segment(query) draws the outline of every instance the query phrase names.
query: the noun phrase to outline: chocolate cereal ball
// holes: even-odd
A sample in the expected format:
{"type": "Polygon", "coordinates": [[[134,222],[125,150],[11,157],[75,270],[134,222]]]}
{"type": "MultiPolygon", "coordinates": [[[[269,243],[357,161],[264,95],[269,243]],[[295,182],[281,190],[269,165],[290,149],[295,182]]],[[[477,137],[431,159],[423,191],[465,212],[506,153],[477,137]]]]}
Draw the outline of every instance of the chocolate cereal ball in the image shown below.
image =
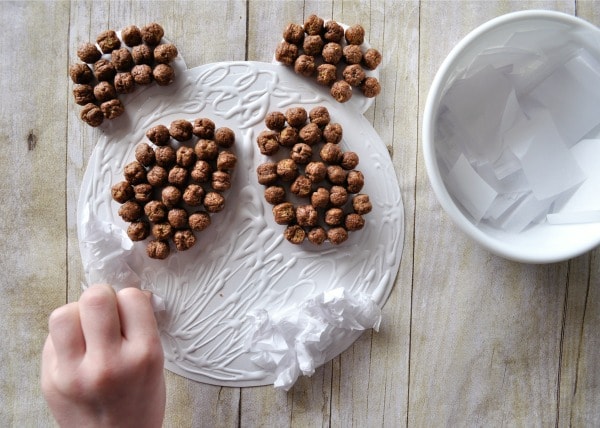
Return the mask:
{"type": "Polygon", "coordinates": [[[217,158],[219,150],[217,145],[214,140],[203,139],[199,139],[196,144],[194,148],[195,153],[198,159],[207,161],[212,160],[217,158]]]}
{"type": "Polygon", "coordinates": [[[227,127],[221,127],[216,129],[214,133],[214,140],[218,146],[224,148],[228,148],[232,147],[235,143],[235,134],[233,130],[227,127]]]}
{"type": "Polygon", "coordinates": [[[151,230],[152,235],[157,239],[162,240],[166,240],[170,238],[173,234],[173,228],[170,223],[166,222],[156,223],[152,225],[151,230]]]}
{"type": "Polygon", "coordinates": [[[147,64],[145,65],[150,65],[154,60],[153,50],[149,46],[145,45],[137,45],[132,48],[132,57],[136,65],[147,64]]]}
{"type": "Polygon", "coordinates": [[[272,185],[276,183],[278,179],[277,170],[277,163],[273,162],[267,162],[262,164],[257,167],[257,176],[259,184],[266,185],[272,185]]]}
{"type": "Polygon", "coordinates": [[[327,225],[334,226],[341,225],[344,220],[344,213],[342,209],[337,207],[334,207],[327,210],[325,214],[324,220],[327,225]]]}
{"type": "Polygon", "coordinates": [[[364,176],[361,171],[356,170],[348,171],[347,180],[346,178],[347,185],[346,187],[348,192],[353,193],[357,193],[361,191],[364,185],[364,176]]]}
{"type": "Polygon", "coordinates": [[[326,41],[331,42],[340,43],[344,36],[344,30],[342,26],[338,23],[331,20],[324,23],[324,30],[323,37],[326,41]]]}
{"type": "Polygon", "coordinates": [[[284,202],[286,198],[286,192],[284,187],[275,185],[274,186],[270,186],[265,189],[264,194],[265,199],[269,204],[276,205],[284,202]]]}
{"type": "Polygon", "coordinates": [[[183,119],[173,121],[170,125],[169,130],[170,136],[179,141],[186,141],[191,139],[193,127],[192,123],[183,119]]]}
{"type": "Polygon", "coordinates": [[[168,210],[166,206],[161,202],[157,200],[154,200],[147,203],[144,207],[144,212],[145,214],[151,222],[156,223],[164,221],[167,217],[168,210]]]}
{"type": "Polygon", "coordinates": [[[342,74],[345,81],[349,83],[352,86],[359,86],[363,82],[366,77],[365,73],[361,66],[357,64],[353,64],[345,67],[342,74]]]}
{"type": "Polygon", "coordinates": [[[345,228],[349,231],[354,231],[362,229],[364,226],[365,222],[364,218],[360,215],[356,213],[349,213],[346,217],[344,222],[345,228]]]}
{"type": "Polygon", "coordinates": [[[124,107],[121,101],[115,98],[104,102],[100,105],[101,110],[104,115],[107,119],[113,119],[121,115],[124,111],[124,107]]]}
{"type": "Polygon", "coordinates": [[[150,232],[150,227],[148,222],[144,220],[138,220],[140,221],[135,221],[129,224],[127,231],[128,237],[133,241],[141,241],[145,239],[149,236],[150,232]]]}
{"type": "Polygon", "coordinates": [[[327,167],[327,180],[333,184],[342,185],[344,184],[347,176],[347,171],[342,168],[341,166],[337,165],[331,165],[327,167]]]}
{"type": "Polygon", "coordinates": [[[84,63],[76,63],[69,66],[69,74],[73,82],[77,84],[81,84],[90,83],[93,79],[94,75],[93,75],[92,71],[88,65],[84,63]]]}
{"type": "Polygon", "coordinates": [[[305,168],[305,172],[306,176],[310,179],[312,183],[318,183],[322,181],[326,178],[327,172],[327,166],[322,162],[314,161],[307,164],[305,168]]]}
{"type": "Polygon", "coordinates": [[[305,143],[296,143],[292,148],[290,152],[290,158],[297,164],[303,165],[308,163],[312,157],[312,147],[305,143]]]}
{"type": "Polygon", "coordinates": [[[367,77],[361,85],[361,89],[365,97],[372,98],[378,95],[381,91],[380,82],[374,77],[367,77]]]}
{"type": "Polygon", "coordinates": [[[274,220],[277,224],[289,224],[295,221],[295,209],[293,204],[289,202],[284,202],[274,206],[272,209],[274,220]]]}
{"type": "Polygon", "coordinates": [[[206,229],[211,223],[210,215],[204,211],[199,211],[191,214],[188,219],[189,226],[191,230],[198,231],[202,231],[206,229]]]}
{"type": "Polygon", "coordinates": [[[129,200],[122,204],[118,211],[118,215],[126,222],[131,222],[137,220],[142,217],[143,213],[142,207],[137,201],[129,200]]]}
{"type": "Polygon", "coordinates": [[[116,49],[117,49],[122,45],[115,31],[113,30],[107,30],[100,33],[97,37],[96,41],[102,53],[109,53],[116,49]]]}
{"type": "Polygon", "coordinates": [[[173,241],[178,251],[184,251],[189,249],[196,244],[196,237],[190,229],[183,230],[179,230],[174,233],[173,241]]]}
{"type": "Polygon", "coordinates": [[[176,154],[176,163],[181,166],[187,168],[193,166],[196,160],[196,157],[194,151],[191,147],[186,146],[182,146],[177,149],[176,154]]]}
{"type": "Polygon", "coordinates": [[[311,194],[312,190],[312,182],[307,176],[303,175],[299,175],[290,186],[290,191],[294,194],[298,196],[303,198],[307,197],[311,194]]]}
{"type": "Polygon", "coordinates": [[[342,126],[338,123],[328,123],[323,130],[323,138],[326,143],[338,144],[342,140],[343,132],[342,126]]]}
{"type": "Polygon", "coordinates": [[[202,204],[204,196],[205,196],[205,192],[202,186],[195,184],[189,184],[185,189],[182,198],[185,203],[190,206],[199,206],[202,204]]]}
{"type": "Polygon", "coordinates": [[[207,161],[203,160],[198,160],[194,165],[190,173],[191,179],[197,183],[205,183],[210,181],[212,174],[212,167],[207,161]]]}
{"type": "Polygon", "coordinates": [[[237,158],[235,154],[227,150],[224,150],[218,153],[217,160],[216,164],[219,171],[229,171],[235,168],[237,162],[237,158]]]}
{"type": "Polygon", "coordinates": [[[337,185],[333,185],[330,190],[330,202],[331,206],[336,207],[341,207],[347,203],[348,199],[348,192],[345,187],[337,185]]]}
{"type": "Polygon", "coordinates": [[[325,127],[330,121],[330,116],[328,111],[326,107],[318,106],[311,109],[309,113],[309,118],[311,122],[317,124],[321,128],[325,127]]]}
{"type": "Polygon", "coordinates": [[[152,76],[155,82],[160,86],[167,86],[173,83],[175,75],[174,70],[170,65],[166,64],[157,64],[152,71],[152,76]]]}
{"type": "Polygon", "coordinates": [[[285,126],[286,119],[284,114],[279,111],[274,111],[268,113],[265,118],[265,124],[268,129],[277,131],[281,131],[285,126]]]}
{"type": "Polygon", "coordinates": [[[372,205],[367,194],[359,194],[354,197],[353,202],[353,208],[354,212],[361,215],[369,213],[372,209],[372,205]]]}
{"type": "Polygon", "coordinates": [[[153,194],[153,186],[148,183],[141,183],[133,186],[134,190],[134,199],[140,203],[144,204],[152,200],[153,194]]]}
{"type": "Polygon", "coordinates": [[[322,53],[322,57],[325,62],[331,64],[335,65],[339,63],[342,57],[343,52],[342,48],[340,44],[335,42],[330,42],[323,46],[322,53]]]}
{"type": "Polygon", "coordinates": [[[168,176],[168,182],[173,185],[181,188],[186,184],[188,177],[189,172],[187,168],[182,167],[178,165],[174,165],[169,171],[168,176]]]}
{"type": "Polygon", "coordinates": [[[117,202],[122,204],[128,200],[133,198],[134,194],[134,190],[132,185],[127,181],[122,181],[117,183],[111,187],[111,195],[113,199],[117,202]]]}
{"type": "Polygon", "coordinates": [[[337,67],[332,64],[322,64],[317,67],[317,76],[316,81],[320,84],[326,86],[332,86],[337,79],[337,67]]]}
{"type": "Polygon", "coordinates": [[[320,55],[323,49],[324,45],[323,39],[318,35],[308,35],[304,38],[303,45],[303,50],[306,55],[315,56],[320,55]]]}
{"type": "Polygon", "coordinates": [[[94,95],[97,101],[102,102],[107,101],[116,97],[117,95],[116,91],[114,87],[111,83],[104,81],[100,81],[94,88],[94,95]]]}
{"type": "Polygon", "coordinates": [[[304,21],[304,31],[309,35],[319,35],[323,32],[324,24],[324,20],[316,15],[312,14],[304,21]]]}
{"type": "Polygon", "coordinates": [[[97,48],[94,44],[87,42],[80,44],[77,50],[77,55],[82,62],[90,64],[97,61],[101,58],[102,54],[97,48]]]}
{"type": "Polygon", "coordinates": [[[337,101],[341,103],[347,102],[352,96],[352,88],[350,84],[344,80],[340,80],[335,82],[332,86],[330,92],[333,98],[337,101]]]}
{"type": "Polygon", "coordinates": [[[291,147],[298,143],[300,139],[298,133],[297,129],[291,126],[287,126],[280,131],[279,138],[279,144],[284,147],[291,147]]]}
{"type": "Polygon", "coordinates": [[[310,55],[302,54],[295,60],[294,65],[294,70],[296,73],[305,77],[310,77],[315,73],[316,67],[315,60],[314,56],[310,55]]]}
{"type": "Polygon", "coordinates": [[[210,213],[215,213],[224,210],[225,200],[223,196],[217,192],[207,192],[204,199],[203,203],[206,210],[210,213]]]}
{"type": "Polygon", "coordinates": [[[302,127],[306,123],[308,116],[306,110],[302,107],[291,107],[286,110],[285,115],[287,121],[290,126],[298,128],[302,127]]]}
{"type": "Polygon", "coordinates": [[[126,94],[134,92],[136,88],[135,86],[135,82],[131,73],[129,72],[122,72],[116,74],[114,80],[114,85],[115,89],[118,94],[126,94]]]}
{"type": "Polygon", "coordinates": [[[200,138],[207,139],[211,139],[214,137],[215,127],[215,123],[211,119],[205,118],[199,118],[194,120],[193,125],[193,129],[192,131],[194,135],[200,138]]]}
{"type": "Polygon", "coordinates": [[[138,184],[146,181],[146,170],[142,164],[137,161],[133,161],[129,163],[124,167],[124,176],[126,180],[132,184],[138,184]]]}
{"type": "Polygon", "coordinates": [[[116,69],[113,64],[109,61],[105,59],[100,59],[94,63],[94,73],[98,81],[112,81],[112,80],[116,74],[116,69]]]}
{"type": "Polygon", "coordinates": [[[124,43],[129,47],[133,47],[142,43],[141,31],[137,26],[133,25],[125,26],[121,31],[121,37],[124,43]]]}
{"type": "Polygon", "coordinates": [[[289,66],[293,65],[295,61],[298,56],[298,47],[294,44],[289,43],[285,41],[283,41],[278,44],[276,49],[275,56],[276,60],[284,64],[289,66]]]}
{"type": "Polygon", "coordinates": [[[347,43],[351,45],[359,45],[363,44],[365,35],[365,30],[360,24],[356,24],[347,28],[345,32],[345,38],[347,43]]]}
{"type": "Polygon", "coordinates": [[[163,167],[158,165],[154,165],[148,170],[146,178],[148,182],[153,186],[161,186],[167,183],[168,175],[168,171],[163,167]]]}
{"type": "Polygon", "coordinates": [[[355,168],[359,163],[359,158],[358,156],[355,152],[349,151],[343,153],[342,158],[340,164],[343,168],[347,170],[351,170],[355,168]]]}
{"type": "Polygon", "coordinates": [[[380,64],[382,60],[382,56],[380,52],[373,48],[368,48],[363,57],[363,65],[369,70],[373,70],[377,68],[380,64]]]}
{"type": "Polygon", "coordinates": [[[170,146],[160,146],[155,149],[155,155],[156,163],[160,166],[165,168],[169,168],[176,163],[176,153],[174,149],[170,146]]]}
{"type": "Polygon", "coordinates": [[[317,225],[318,219],[318,213],[316,209],[311,205],[301,205],[296,208],[296,220],[299,225],[305,227],[312,227],[317,225]]]}
{"type": "Polygon", "coordinates": [[[317,245],[321,245],[327,238],[327,234],[325,230],[321,227],[315,227],[310,229],[307,235],[308,240],[312,243],[317,245]]]}
{"type": "Polygon", "coordinates": [[[114,65],[117,71],[128,71],[133,67],[134,63],[133,58],[131,53],[128,48],[123,47],[118,49],[113,50],[111,54],[111,61],[114,65]]]}
{"type": "Polygon", "coordinates": [[[158,240],[153,240],[148,243],[146,250],[147,254],[150,258],[157,259],[166,259],[170,253],[170,249],[168,243],[164,241],[158,240]]]}
{"type": "Polygon", "coordinates": [[[329,201],[330,193],[328,189],[324,187],[320,187],[311,194],[311,204],[316,208],[325,208],[329,206],[329,201]]]}
{"type": "Polygon", "coordinates": [[[306,233],[302,227],[298,225],[290,225],[284,230],[284,234],[285,239],[289,241],[290,243],[298,245],[302,243],[306,237],[306,233]]]}
{"type": "Polygon", "coordinates": [[[298,175],[299,169],[296,163],[290,158],[280,160],[277,164],[277,173],[278,177],[284,181],[291,181],[295,179],[298,175]]]}
{"type": "Polygon", "coordinates": [[[299,136],[301,141],[311,146],[315,145],[321,141],[322,133],[319,127],[316,123],[309,123],[302,127],[299,132],[299,136]]]}
{"type": "Polygon", "coordinates": [[[161,44],[155,47],[154,52],[154,58],[157,63],[167,64],[174,60],[178,56],[178,51],[175,45],[168,43],[164,43],[166,44],[161,44]]]}
{"type": "Polygon", "coordinates": [[[101,109],[93,103],[87,103],[82,109],[80,113],[80,117],[84,122],[93,127],[97,127],[97,126],[101,125],[104,119],[104,115],[101,109]]]}
{"type": "Polygon", "coordinates": [[[342,243],[348,239],[348,233],[345,228],[341,227],[336,227],[329,229],[327,232],[327,237],[330,242],[335,245],[338,245],[342,243]]]}
{"type": "Polygon", "coordinates": [[[260,132],[257,138],[257,144],[259,148],[261,154],[270,156],[275,154],[279,149],[279,134],[277,131],[269,130],[264,130],[260,132]]]}
{"type": "Polygon", "coordinates": [[[161,25],[155,22],[146,25],[141,28],[141,35],[143,42],[150,46],[155,46],[159,44],[161,40],[164,35],[164,30],[161,25]]]}
{"type": "Polygon", "coordinates": [[[187,211],[183,208],[173,208],[168,211],[167,218],[170,225],[175,229],[183,229],[188,227],[188,216],[187,211]]]}
{"type": "Polygon", "coordinates": [[[95,99],[92,86],[88,84],[78,84],[73,86],[73,93],[74,99],[76,104],[80,105],[84,105],[90,103],[94,103],[95,99]]]}
{"type": "Polygon", "coordinates": [[[342,158],[342,150],[338,144],[327,143],[323,145],[323,146],[319,154],[322,160],[331,164],[336,164],[340,162],[342,158]]]}
{"type": "Polygon", "coordinates": [[[283,32],[283,39],[290,44],[294,44],[299,45],[303,42],[304,36],[304,30],[302,26],[298,24],[292,23],[288,23],[283,32]]]}
{"type": "Polygon", "coordinates": [[[356,45],[346,45],[343,49],[343,58],[347,64],[360,64],[363,58],[362,50],[361,50],[360,46],[356,45]]]}
{"type": "Polygon", "coordinates": [[[231,188],[231,177],[229,173],[224,171],[215,171],[212,175],[211,187],[217,191],[225,191],[231,188]]]}
{"type": "Polygon", "coordinates": [[[152,69],[149,65],[145,64],[140,64],[135,66],[130,70],[136,84],[141,85],[146,85],[150,84],[153,80],[152,69]]]}
{"type": "Polygon", "coordinates": [[[170,140],[170,136],[169,129],[164,125],[157,125],[150,128],[146,133],[146,137],[157,146],[163,146],[167,144],[170,140]]]}
{"type": "Polygon", "coordinates": [[[174,186],[171,185],[164,187],[161,193],[161,198],[163,203],[166,207],[170,209],[177,205],[181,201],[182,195],[181,190],[174,186]]]}

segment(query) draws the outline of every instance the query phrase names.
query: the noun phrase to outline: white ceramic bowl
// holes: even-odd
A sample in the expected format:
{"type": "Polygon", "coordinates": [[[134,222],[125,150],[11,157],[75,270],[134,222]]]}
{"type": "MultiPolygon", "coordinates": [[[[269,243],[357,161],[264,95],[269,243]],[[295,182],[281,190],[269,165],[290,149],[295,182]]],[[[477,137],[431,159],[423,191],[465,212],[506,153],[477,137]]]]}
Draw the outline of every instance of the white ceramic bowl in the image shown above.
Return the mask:
{"type": "MultiPolygon", "coordinates": [[[[585,214],[600,215],[600,191],[593,197],[577,195],[582,184],[576,186],[553,202],[548,212],[574,212],[572,219],[557,225],[544,214],[527,225],[524,229],[516,230],[499,225],[500,221],[489,221],[476,215],[464,204],[464,196],[457,196],[456,187],[465,195],[472,195],[478,185],[461,182],[471,175],[464,171],[456,174],[448,159],[462,155],[459,150],[448,150],[448,138],[458,142],[454,126],[450,126],[452,136],[446,138],[442,122],[447,120],[447,106],[449,89],[461,79],[477,73],[473,63],[484,57],[482,51],[493,52],[500,45],[513,43],[512,55],[520,49],[537,51],[547,66],[538,68],[547,76],[537,76],[530,71],[535,68],[532,61],[516,64],[494,64],[500,73],[514,73],[517,68],[524,69],[525,83],[518,83],[521,99],[537,93],[540,98],[558,96],[559,102],[549,100],[559,106],[565,96],[554,92],[553,85],[537,86],[547,78],[559,79],[560,74],[552,71],[561,65],[551,63],[565,51],[560,47],[564,33],[569,33],[568,47],[580,55],[579,44],[585,51],[592,63],[600,62],[600,30],[588,22],[564,13],[536,10],[511,13],[494,19],[482,25],[470,33],[455,47],[444,61],[434,79],[426,102],[423,123],[423,151],[426,168],[435,195],[454,223],[470,237],[490,251],[506,258],[527,263],[549,263],[568,259],[587,252],[600,244],[600,222],[597,218],[582,220],[577,211],[581,209],[585,214]],[[569,198],[584,202],[584,207],[575,205],[569,198]],[[516,34],[520,35],[512,42],[505,42],[516,34]],[[541,45],[536,45],[538,38],[541,45]]],[[[475,157],[472,148],[469,157],[472,166],[465,169],[476,168],[499,155],[498,143],[511,146],[514,142],[509,139],[515,133],[505,132],[498,141],[498,135],[475,137],[475,157]]],[[[590,130],[584,129],[578,134],[585,134],[584,138],[600,142],[600,124],[590,130]]],[[[485,115],[493,111],[487,101],[471,107],[471,114],[478,109],[485,115]]],[[[535,168],[527,167],[528,178],[545,185],[552,181],[545,178],[533,178],[535,168]]],[[[466,91],[465,104],[478,99],[479,93],[466,91]]],[[[596,165],[600,165],[600,150],[595,149],[589,154],[596,165]]],[[[600,189],[600,177],[596,173],[595,182],[585,181],[586,193],[592,184],[600,189]]],[[[589,113],[590,108],[578,112],[576,108],[568,110],[577,117],[589,113]]],[[[489,196],[489,188],[478,189],[484,200],[489,196]]],[[[556,157],[548,163],[550,169],[556,169],[556,157]]],[[[480,119],[475,119],[467,127],[477,127],[480,119]]],[[[467,129],[468,135],[476,135],[478,129],[467,129]]],[[[481,72],[485,78],[497,74],[481,72]]],[[[532,119],[528,110],[523,120],[532,119]]],[[[488,88],[487,82],[480,83],[480,87],[488,88]]],[[[488,82],[496,90],[497,82],[488,82]]],[[[462,101],[453,105],[459,109],[462,101]]],[[[595,112],[600,123],[600,111],[595,112]]],[[[496,99],[498,92],[494,92],[492,99],[496,99]]],[[[564,179],[571,179],[575,174],[571,174],[564,179]]],[[[512,153],[519,152],[512,146],[512,153]]],[[[559,185],[566,181],[561,178],[559,185]]]]}

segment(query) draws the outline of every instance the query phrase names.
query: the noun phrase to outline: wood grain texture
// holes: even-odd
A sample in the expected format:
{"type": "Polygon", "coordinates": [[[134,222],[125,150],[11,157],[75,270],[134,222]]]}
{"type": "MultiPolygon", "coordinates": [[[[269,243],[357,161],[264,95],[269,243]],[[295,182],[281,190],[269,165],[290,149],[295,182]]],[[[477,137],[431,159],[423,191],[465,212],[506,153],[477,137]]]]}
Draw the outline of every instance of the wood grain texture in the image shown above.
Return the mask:
{"type": "Polygon", "coordinates": [[[48,316],[55,307],[78,298],[84,281],[76,231],[77,199],[87,162],[102,131],[81,124],[67,75],[68,64],[75,60],[75,47],[106,29],[160,21],[190,68],[213,62],[232,60],[270,61],[285,23],[302,21],[312,13],[348,24],[360,23],[365,27],[368,41],[385,55],[380,69],[383,92],[365,114],[390,150],[405,207],[405,236],[403,256],[392,293],[383,310],[381,331],[364,333],[347,351],[319,368],[311,378],[302,377],[288,393],[268,387],[227,388],[197,383],[166,371],[168,393],[166,427],[293,427],[502,426],[600,426],[600,249],[559,264],[527,265],[506,261],[483,250],[455,228],[436,200],[427,178],[421,154],[421,120],[430,83],[443,60],[456,43],[481,23],[507,12],[528,9],[550,9],[575,14],[600,26],[600,1],[440,1],[428,0],[378,1],[253,0],[243,1],[50,1],[0,2],[0,58],[2,62],[0,135],[6,147],[0,153],[2,214],[0,249],[0,321],[5,331],[0,340],[0,419],[5,426],[47,426],[53,423],[39,390],[39,362],[48,316]]]}

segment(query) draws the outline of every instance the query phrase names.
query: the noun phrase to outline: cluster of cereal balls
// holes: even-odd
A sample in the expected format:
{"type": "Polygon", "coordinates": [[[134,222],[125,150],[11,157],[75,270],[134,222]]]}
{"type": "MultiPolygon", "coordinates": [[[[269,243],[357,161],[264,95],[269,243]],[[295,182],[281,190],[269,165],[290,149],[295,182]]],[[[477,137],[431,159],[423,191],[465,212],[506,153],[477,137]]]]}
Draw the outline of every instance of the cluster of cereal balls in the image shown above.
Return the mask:
{"type": "Polygon", "coordinates": [[[292,243],[300,244],[306,240],[318,246],[327,240],[333,244],[340,244],[348,239],[348,232],[362,229],[365,223],[364,216],[373,209],[368,195],[359,193],[364,185],[364,176],[357,168],[360,159],[355,152],[341,150],[343,131],[340,124],[332,122],[327,108],[318,105],[308,112],[302,107],[292,107],[283,112],[276,111],[268,113],[265,119],[266,128],[257,137],[257,145],[262,154],[272,156],[284,149],[289,151],[289,157],[263,163],[257,167],[258,182],[265,186],[264,197],[272,207],[275,223],[287,226],[283,236],[292,243]]]}
{"type": "Polygon", "coordinates": [[[80,118],[90,126],[96,127],[102,124],[105,119],[113,119],[124,113],[124,106],[117,96],[135,91],[137,85],[147,85],[154,82],[164,87],[173,83],[175,73],[170,64],[179,54],[174,44],[161,43],[165,30],[157,23],[150,23],[140,29],[133,24],[122,29],[120,39],[114,30],[107,30],[98,35],[95,44],[90,42],[82,43],[77,50],[77,56],[82,61],[69,65],[69,75],[74,83],[73,94],[76,103],[82,106],[80,118]]]}
{"type": "Polygon", "coordinates": [[[348,101],[352,96],[354,88],[359,88],[365,96],[371,98],[377,96],[381,90],[380,84],[377,78],[367,76],[365,70],[374,70],[380,65],[382,58],[381,52],[373,48],[363,49],[365,34],[364,28],[359,24],[351,26],[345,29],[338,23],[332,20],[326,22],[316,15],[312,14],[308,17],[303,25],[291,23],[286,26],[283,33],[283,41],[278,44],[275,55],[276,60],[288,66],[293,66],[296,73],[306,77],[315,78],[319,84],[330,87],[330,92],[333,98],[342,103],[348,101]]]}
{"type": "Polygon", "coordinates": [[[155,125],[145,133],[150,142],[141,142],[135,148],[135,159],[124,167],[124,180],[113,185],[111,189],[112,198],[121,205],[117,213],[124,221],[129,222],[127,233],[132,241],[142,241],[151,236],[146,248],[149,258],[164,259],[170,254],[170,240],[178,251],[184,251],[195,245],[196,237],[194,233],[204,231],[211,224],[211,215],[224,210],[225,200],[223,193],[231,187],[231,175],[235,168],[238,157],[230,150],[235,142],[235,132],[227,127],[215,128],[215,123],[207,118],[198,118],[192,122],[182,119],[171,122],[170,126],[155,125]]]}

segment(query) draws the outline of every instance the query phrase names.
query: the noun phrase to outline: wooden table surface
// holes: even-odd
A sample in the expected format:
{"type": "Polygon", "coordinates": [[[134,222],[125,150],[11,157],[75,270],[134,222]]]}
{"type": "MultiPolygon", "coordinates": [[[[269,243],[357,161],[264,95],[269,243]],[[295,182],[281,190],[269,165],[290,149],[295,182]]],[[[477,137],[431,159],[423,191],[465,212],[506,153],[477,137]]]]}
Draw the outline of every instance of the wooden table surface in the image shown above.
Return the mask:
{"type": "Polygon", "coordinates": [[[0,356],[0,424],[4,426],[49,426],[52,420],[39,389],[39,361],[49,313],[61,304],[78,299],[84,281],[76,231],[76,203],[87,161],[102,131],[85,126],[78,118],[79,107],[73,103],[67,71],[79,43],[91,40],[102,30],[159,21],[190,67],[227,60],[270,61],[286,22],[301,22],[311,13],[348,24],[362,23],[370,44],[382,51],[381,80],[383,91],[365,115],[390,149],[405,207],[406,220],[403,256],[392,294],[384,308],[380,333],[366,331],[354,345],[308,378],[302,377],[288,393],[267,386],[240,389],[199,384],[166,371],[168,394],[165,427],[334,426],[338,427],[419,426],[600,426],[600,253],[598,249],[566,262],[544,265],[527,265],[508,261],[483,250],[454,226],[438,204],[429,184],[420,148],[424,102],[436,71],[453,46],[471,30],[495,16],[522,9],[550,9],[570,13],[600,25],[600,1],[335,1],[71,1],[30,1],[0,2],[0,61],[2,65],[0,133],[4,148],[0,156],[2,214],[0,248],[0,356]]]}

